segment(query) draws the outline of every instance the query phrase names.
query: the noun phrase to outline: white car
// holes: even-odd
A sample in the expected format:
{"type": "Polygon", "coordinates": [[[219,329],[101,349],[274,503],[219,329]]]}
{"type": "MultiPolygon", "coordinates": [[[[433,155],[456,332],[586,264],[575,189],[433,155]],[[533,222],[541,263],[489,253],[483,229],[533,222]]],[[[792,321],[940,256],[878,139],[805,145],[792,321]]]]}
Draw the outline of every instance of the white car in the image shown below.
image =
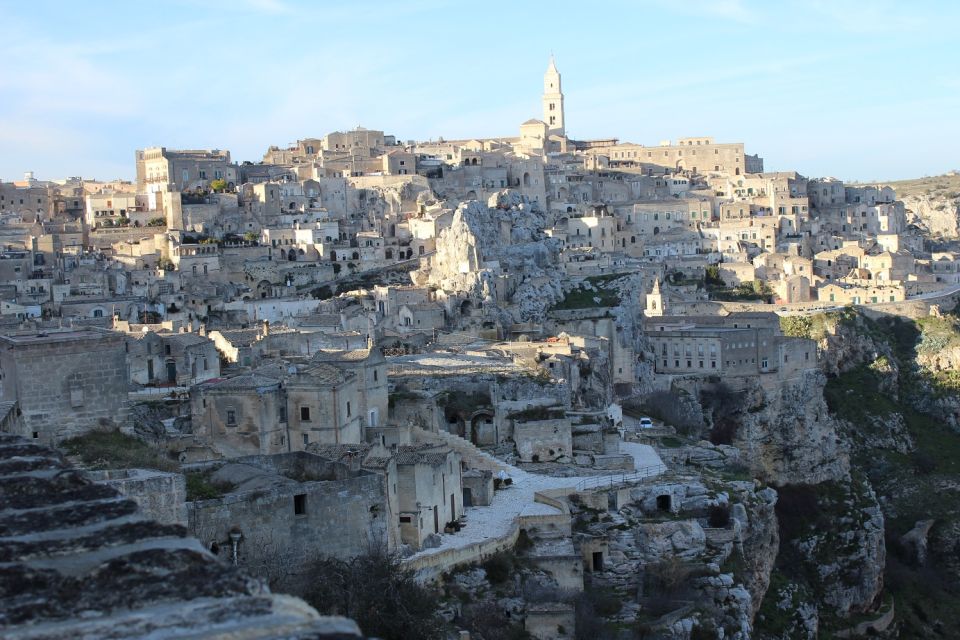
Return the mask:
{"type": "Polygon", "coordinates": [[[652,421],[649,417],[643,417],[639,419],[639,427],[642,429],[651,429],[655,427],[652,421]]]}

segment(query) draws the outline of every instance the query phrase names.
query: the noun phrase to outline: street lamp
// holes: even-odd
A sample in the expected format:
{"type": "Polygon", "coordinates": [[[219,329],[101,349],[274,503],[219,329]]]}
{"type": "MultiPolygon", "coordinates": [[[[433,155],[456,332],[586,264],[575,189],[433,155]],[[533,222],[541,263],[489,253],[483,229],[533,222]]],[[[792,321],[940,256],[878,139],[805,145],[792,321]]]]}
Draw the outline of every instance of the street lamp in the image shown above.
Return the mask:
{"type": "Polygon", "coordinates": [[[232,545],[232,561],[235,566],[239,565],[238,564],[238,545],[243,536],[240,530],[235,527],[230,531],[229,535],[232,545]]]}

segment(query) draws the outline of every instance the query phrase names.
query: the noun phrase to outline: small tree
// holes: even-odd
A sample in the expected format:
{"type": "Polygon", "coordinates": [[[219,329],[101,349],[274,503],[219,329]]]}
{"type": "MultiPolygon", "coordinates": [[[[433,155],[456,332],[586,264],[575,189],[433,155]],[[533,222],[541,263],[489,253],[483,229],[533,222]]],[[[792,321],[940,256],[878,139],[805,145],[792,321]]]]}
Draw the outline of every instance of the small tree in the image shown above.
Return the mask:
{"type": "Polygon", "coordinates": [[[228,186],[225,180],[221,179],[215,179],[210,183],[210,187],[214,192],[219,193],[225,192],[228,186]]]}
{"type": "Polygon", "coordinates": [[[429,640],[441,637],[444,624],[437,614],[437,595],[416,582],[412,572],[402,567],[399,557],[379,548],[375,548],[349,560],[327,558],[315,561],[309,570],[314,582],[305,599],[320,612],[329,615],[342,615],[355,620],[365,636],[378,637],[384,640],[429,640]]]}

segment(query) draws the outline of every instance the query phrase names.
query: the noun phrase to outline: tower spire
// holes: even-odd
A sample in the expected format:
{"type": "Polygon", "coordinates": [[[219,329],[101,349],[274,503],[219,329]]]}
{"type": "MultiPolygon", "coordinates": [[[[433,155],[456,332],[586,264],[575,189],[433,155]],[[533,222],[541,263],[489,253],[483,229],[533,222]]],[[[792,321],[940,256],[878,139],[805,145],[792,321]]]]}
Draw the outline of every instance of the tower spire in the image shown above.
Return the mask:
{"type": "Polygon", "coordinates": [[[544,76],[543,109],[543,120],[548,126],[549,134],[565,136],[565,129],[563,97],[561,82],[561,75],[556,66],[554,56],[551,52],[547,71],[544,76]]]}

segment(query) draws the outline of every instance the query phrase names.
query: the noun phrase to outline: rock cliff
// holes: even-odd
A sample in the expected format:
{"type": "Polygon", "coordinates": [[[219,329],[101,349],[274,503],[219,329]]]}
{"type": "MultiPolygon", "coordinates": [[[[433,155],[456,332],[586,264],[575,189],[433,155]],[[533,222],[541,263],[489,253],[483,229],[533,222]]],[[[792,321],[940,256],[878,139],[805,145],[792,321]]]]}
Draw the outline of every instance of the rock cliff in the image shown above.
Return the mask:
{"type": "Polygon", "coordinates": [[[507,190],[493,196],[487,206],[477,201],[462,203],[454,213],[451,225],[440,233],[436,242],[436,253],[430,258],[429,265],[411,274],[416,284],[437,286],[449,293],[487,304],[493,303],[501,308],[501,321],[507,323],[542,319],[545,309],[562,297],[562,273],[558,267],[559,244],[544,234],[545,217],[538,205],[530,202],[515,192],[507,190]]]}

